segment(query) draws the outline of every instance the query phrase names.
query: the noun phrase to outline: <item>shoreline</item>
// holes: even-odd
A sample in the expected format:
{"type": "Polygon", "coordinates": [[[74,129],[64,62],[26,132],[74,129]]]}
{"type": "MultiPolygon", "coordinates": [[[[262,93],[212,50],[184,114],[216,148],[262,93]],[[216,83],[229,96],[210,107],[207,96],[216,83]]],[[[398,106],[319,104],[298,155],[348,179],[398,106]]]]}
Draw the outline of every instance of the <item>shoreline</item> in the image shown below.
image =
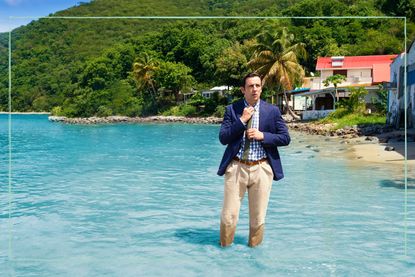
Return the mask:
{"type": "Polygon", "coordinates": [[[70,118],[58,116],[49,116],[47,120],[54,122],[60,122],[68,124],[79,124],[83,125],[98,124],[103,124],[126,123],[178,123],[201,124],[219,124],[222,122],[222,118],[214,117],[195,117],[173,116],[160,116],[138,117],[117,116],[101,117],[74,118],[70,118]]]}
{"type": "Polygon", "coordinates": [[[31,115],[31,114],[36,115],[48,115],[52,113],[48,112],[8,112],[0,111],[0,114],[16,114],[31,115]]]}
{"type": "MultiPolygon", "coordinates": [[[[362,127],[348,127],[341,129],[333,130],[333,124],[316,124],[312,122],[287,122],[287,125],[290,130],[305,133],[312,135],[319,135],[327,138],[341,138],[351,151],[347,156],[352,161],[359,161],[368,163],[394,164],[403,166],[405,161],[405,146],[404,140],[405,134],[404,130],[395,130],[389,126],[381,125],[374,125],[362,127]],[[387,147],[390,151],[385,150],[387,147]]],[[[70,118],[53,116],[49,116],[49,120],[53,122],[60,122],[70,124],[100,124],[123,123],[176,123],[199,124],[220,124],[223,118],[213,117],[200,117],[166,116],[132,117],[120,116],[100,117],[78,118],[70,118]]],[[[415,130],[412,129],[407,132],[407,165],[411,167],[415,166],[415,130]]]]}
{"type": "MultiPolygon", "coordinates": [[[[368,163],[403,165],[405,164],[405,145],[404,140],[405,134],[404,130],[395,130],[389,126],[379,125],[373,125],[360,128],[356,127],[348,127],[341,129],[333,130],[333,124],[316,124],[312,122],[290,122],[286,120],[288,128],[293,131],[331,138],[341,138],[344,144],[348,145],[350,152],[347,156],[352,161],[358,161],[368,163]],[[385,150],[386,148],[390,151],[385,150]]],[[[200,117],[166,116],[133,117],[121,116],[98,117],[78,118],[71,118],[55,116],[49,116],[48,120],[52,122],[59,122],[67,124],[78,124],[82,125],[103,124],[130,123],[175,123],[198,124],[220,124],[223,119],[216,117],[200,117]]],[[[411,129],[407,131],[407,166],[415,169],[415,129],[411,129]]],[[[11,114],[29,114],[51,115],[48,112],[12,112],[11,114]]],[[[0,114],[9,114],[8,112],[0,112],[0,114]]]]}

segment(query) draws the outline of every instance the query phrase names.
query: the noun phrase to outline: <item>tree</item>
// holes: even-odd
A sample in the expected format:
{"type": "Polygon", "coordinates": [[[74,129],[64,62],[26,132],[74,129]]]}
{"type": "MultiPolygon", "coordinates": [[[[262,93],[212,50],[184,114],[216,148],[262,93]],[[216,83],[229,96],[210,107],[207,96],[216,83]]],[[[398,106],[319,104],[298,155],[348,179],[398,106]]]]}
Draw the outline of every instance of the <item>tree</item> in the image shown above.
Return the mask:
{"type": "Polygon", "coordinates": [[[159,70],[155,74],[155,79],[157,87],[172,91],[175,97],[176,103],[179,99],[179,93],[184,90],[190,90],[191,86],[194,82],[194,78],[190,74],[192,70],[188,67],[182,63],[166,62],[159,62],[159,70]]]}
{"type": "Polygon", "coordinates": [[[286,91],[293,89],[295,83],[301,83],[304,76],[304,70],[299,63],[299,58],[307,56],[303,43],[294,43],[294,36],[288,33],[287,28],[282,28],[280,31],[274,32],[267,30],[261,33],[256,37],[257,41],[254,45],[255,51],[253,56],[248,65],[263,76],[263,84],[270,89],[274,89],[276,88],[283,91],[287,112],[295,119],[300,119],[300,117],[293,112],[288,104],[288,99],[286,93],[286,91]]]}
{"type": "Polygon", "coordinates": [[[155,104],[157,92],[155,85],[154,77],[155,73],[158,68],[158,62],[154,59],[146,52],[145,52],[137,58],[133,65],[133,76],[137,83],[138,90],[145,90],[150,92],[153,101],[155,104]]]}
{"type": "Polygon", "coordinates": [[[247,59],[243,52],[243,47],[237,42],[230,47],[223,50],[221,55],[217,57],[215,61],[216,69],[215,75],[217,79],[221,81],[221,83],[230,86],[239,86],[241,80],[248,72],[247,63],[247,59]]]}
{"type": "Polygon", "coordinates": [[[344,75],[336,74],[331,76],[330,76],[326,78],[323,82],[323,84],[327,87],[331,84],[333,84],[335,90],[336,100],[339,101],[338,90],[337,91],[338,84],[339,84],[346,80],[346,78],[344,75]]]}

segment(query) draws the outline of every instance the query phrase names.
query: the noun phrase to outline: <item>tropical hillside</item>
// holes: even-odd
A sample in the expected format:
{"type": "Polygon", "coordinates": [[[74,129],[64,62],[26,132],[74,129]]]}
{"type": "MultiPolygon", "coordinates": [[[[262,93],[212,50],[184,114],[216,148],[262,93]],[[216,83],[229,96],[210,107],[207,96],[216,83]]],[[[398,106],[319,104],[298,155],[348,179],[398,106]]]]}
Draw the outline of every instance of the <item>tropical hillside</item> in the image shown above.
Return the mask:
{"type": "MultiPolygon", "coordinates": [[[[244,0],[204,0],[200,1],[182,0],[141,1],[125,0],[95,0],[54,14],[47,18],[35,21],[12,32],[12,111],[51,111],[55,114],[73,117],[120,115],[139,116],[154,114],[169,114],[194,116],[221,115],[226,104],[240,96],[237,87],[242,76],[248,71],[257,70],[265,74],[276,69],[282,74],[269,74],[263,97],[271,97],[277,92],[291,89],[301,84],[302,78],[315,71],[316,58],[320,56],[394,54],[404,51],[404,20],[395,18],[375,19],[371,18],[341,19],[304,19],[299,16],[405,16],[409,17],[407,29],[409,42],[415,37],[414,11],[415,5],[409,1],[373,0],[369,1],[349,0],[290,0],[280,1],[264,0],[252,2],[244,0]],[[245,16],[270,16],[293,17],[281,19],[240,18],[192,19],[145,18],[127,19],[84,19],[52,18],[56,16],[245,16]],[[200,92],[211,87],[221,85],[236,88],[223,96],[217,94],[210,98],[203,97],[200,92]],[[191,95],[185,103],[184,95],[191,95]]],[[[8,111],[8,34],[2,33],[0,37],[0,110],[8,111]]]]}

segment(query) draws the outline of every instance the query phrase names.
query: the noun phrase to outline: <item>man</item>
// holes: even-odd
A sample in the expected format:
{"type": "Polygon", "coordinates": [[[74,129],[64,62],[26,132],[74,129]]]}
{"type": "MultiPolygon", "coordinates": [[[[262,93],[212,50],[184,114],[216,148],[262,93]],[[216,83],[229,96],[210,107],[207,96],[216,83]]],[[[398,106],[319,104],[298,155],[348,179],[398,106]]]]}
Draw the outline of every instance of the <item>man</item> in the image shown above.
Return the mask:
{"type": "Polygon", "coordinates": [[[219,137],[221,143],[227,146],[218,171],[219,176],[225,175],[224,198],[221,216],[220,235],[220,243],[222,247],[232,244],[239,215],[240,206],[246,190],[248,190],[250,231],[248,246],[254,247],[260,244],[263,238],[265,218],[272,182],[283,178],[283,171],[277,146],[286,146],[291,142],[287,127],[278,108],[260,99],[262,85],[260,76],[255,73],[250,73],[243,80],[240,88],[245,98],[227,107],[221,127],[219,137]]]}

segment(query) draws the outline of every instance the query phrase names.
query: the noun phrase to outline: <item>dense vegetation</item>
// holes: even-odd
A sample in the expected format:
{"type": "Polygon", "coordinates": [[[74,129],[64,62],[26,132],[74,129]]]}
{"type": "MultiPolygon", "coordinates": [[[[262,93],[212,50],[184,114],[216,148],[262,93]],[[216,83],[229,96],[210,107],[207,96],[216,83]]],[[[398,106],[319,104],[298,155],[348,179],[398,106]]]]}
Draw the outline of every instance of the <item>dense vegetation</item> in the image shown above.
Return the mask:
{"type": "MultiPolygon", "coordinates": [[[[182,19],[69,19],[45,18],[12,31],[12,107],[14,111],[52,111],[56,114],[71,116],[144,115],[160,113],[167,114],[198,115],[222,114],[224,105],[239,95],[237,89],[224,98],[218,95],[206,100],[198,92],[185,104],[177,105],[183,101],[183,93],[198,91],[217,85],[238,86],[240,78],[255,64],[252,60],[258,57],[260,44],[265,43],[264,34],[272,35],[268,43],[278,41],[285,32],[289,34],[291,45],[302,45],[307,55],[298,55],[298,61],[306,75],[315,70],[317,56],[389,54],[402,52],[404,48],[403,20],[398,19],[182,19]]],[[[415,30],[413,22],[415,7],[413,1],[363,0],[288,0],[283,1],[265,0],[252,2],[244,0],[204,0],[200,1],[182,0],[139,1],[127,0],[95,0],[57,13],[52,16],[198,16],[202,15],[229,16],[339,16],[356,15],[360,16],[403,15],[410,17],[408,28],[409,39],[414,38],[415,30]]],[[[8,34],[0,34],[0,110],[8,110],[8,34]]],[[[264,97],[271,97],[275,91],[295,86],[300,81],[294,78],[292,84],[281,84],[274,78],[264,93],[264,97]]]]}
{"type": "Polygon", "coordinates": [[[364,98],[368,91],[362,87],[355,87],[350,89],[350,97],[346,99],[343,99],[336,103],[336,110],[323,119],[318,120],[319,123],[330,123],[334,124],[334,129],[339,129],[348,126],[357,126],[361,127],[366,125],[379,124],[386,124],[386,106],[385,106],[387,95],[387,91],[380,86],[378,94],[380,99],[373,101],[372,107],[374,112],[367,108],[364,98]]]}

